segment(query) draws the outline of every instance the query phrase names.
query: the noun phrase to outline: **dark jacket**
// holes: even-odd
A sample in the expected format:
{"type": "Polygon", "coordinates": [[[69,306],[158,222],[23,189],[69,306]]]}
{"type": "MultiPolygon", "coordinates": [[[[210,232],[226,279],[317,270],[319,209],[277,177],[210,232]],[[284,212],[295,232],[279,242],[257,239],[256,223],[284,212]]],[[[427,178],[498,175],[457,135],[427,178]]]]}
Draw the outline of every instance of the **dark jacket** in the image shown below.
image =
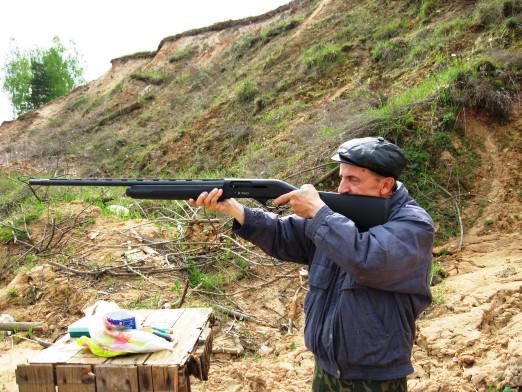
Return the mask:
{"type": "Polygon", "coordinates": [[[404,377],[413,371],[410,358],[415,332],[415,319],[432,302],[428,281],[431,268],[431,256],[434,230],[431,217],[410,197],[403,184],[399,183],[391,199],[391,211],[388,223],[371,228],[368,232],[359,233],[353,222],[325,206],[320,209],[313,219],[305,219],[295,216],[282,217],[257,209],[245,209],[245,221],[241,227],[236,221],[233,228],[235,233],[260,247],[269,255],[284,260],[309,264],[309,290],[304,301],[305,321],[305,344],[314,354],[317,362],[326,372],[338,378],[384,380],[404,377]]]}

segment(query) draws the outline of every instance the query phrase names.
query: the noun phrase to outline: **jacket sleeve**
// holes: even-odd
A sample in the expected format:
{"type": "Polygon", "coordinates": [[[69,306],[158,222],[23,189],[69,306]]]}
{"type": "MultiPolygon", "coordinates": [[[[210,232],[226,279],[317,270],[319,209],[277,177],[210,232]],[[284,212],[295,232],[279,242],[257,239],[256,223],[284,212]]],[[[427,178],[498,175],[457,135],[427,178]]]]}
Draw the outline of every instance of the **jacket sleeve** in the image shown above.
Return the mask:
{"type": "Polygon", "coordinates": [[[233,228],[233,232],[252,243],[258,246],[266,253],[271,256],[282,260],[296,262],[306,264],[312,259],[315,247],[313,243],[305,234],[306,221],[300,217],[294,216],[280,217],[277,215],[258,209],[245,208],[245,220],[242,226],[236,221],[234,221],[233,228]]]}
{"type": "Polygon", "coordinates": [[[354,223],[349,219],[332,211],[326,206],[322,207],[306,228],[306,234],[315,243],[317,250],[325,252],[327,256],[355,279],[358,284],[377,289],[409,294],[429,295],[428,277],[431,269],[431,255],[434,231],[431,219],[423,209],[414,205],[410,205],[390,219],[387,223],[372,228],[366,232],[360,233],[354,223]]]}

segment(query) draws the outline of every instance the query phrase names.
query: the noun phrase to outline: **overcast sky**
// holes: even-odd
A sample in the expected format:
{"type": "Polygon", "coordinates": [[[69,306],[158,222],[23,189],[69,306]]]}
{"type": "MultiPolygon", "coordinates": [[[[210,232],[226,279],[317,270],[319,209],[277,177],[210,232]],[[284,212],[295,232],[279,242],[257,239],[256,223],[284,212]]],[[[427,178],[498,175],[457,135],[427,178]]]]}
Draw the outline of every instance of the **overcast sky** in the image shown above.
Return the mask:
{"type": "MultiPolygon", "coordinates": [[[[8,0],[0,2],[0,83],[3,84],[3,69],[10,46],[11,37],[15,39],[18,47],[22,50],[38,47],[47,48],[52,45],[52,38],[57,35],[67,47],[72,40],[84,61],[85,77],[87,81],[97,78],[109,69],[111,59],[141,51],[155,51],[163,38],[191,29],[205,26],[224,20],[235,19],[262,14],[289,2],[289,0],[182,0],[171,1],[149,0],[145,1],[127,0],[91,0],[87,1],[55,0],[8,0]]],[[[6,95],[0,91],[0,122],[12,119],[12,108],[6,95]]]]}

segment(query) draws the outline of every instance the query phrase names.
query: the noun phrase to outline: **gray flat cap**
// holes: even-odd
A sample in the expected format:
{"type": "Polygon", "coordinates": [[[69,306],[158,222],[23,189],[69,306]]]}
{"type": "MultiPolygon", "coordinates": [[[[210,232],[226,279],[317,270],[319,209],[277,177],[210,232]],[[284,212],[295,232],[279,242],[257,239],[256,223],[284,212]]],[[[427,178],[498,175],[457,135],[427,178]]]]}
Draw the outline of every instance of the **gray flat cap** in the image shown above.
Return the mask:
{"type": "Polygon", "coordinates": [[[381,137],[366,137],[360,138],[352,139],[342,144],[332,159],[339,162],[347,163],[366,168],[380,175],[397,179],[407,163],[407,161],[402,150],[396,145],[388,141],[381,137]]]}

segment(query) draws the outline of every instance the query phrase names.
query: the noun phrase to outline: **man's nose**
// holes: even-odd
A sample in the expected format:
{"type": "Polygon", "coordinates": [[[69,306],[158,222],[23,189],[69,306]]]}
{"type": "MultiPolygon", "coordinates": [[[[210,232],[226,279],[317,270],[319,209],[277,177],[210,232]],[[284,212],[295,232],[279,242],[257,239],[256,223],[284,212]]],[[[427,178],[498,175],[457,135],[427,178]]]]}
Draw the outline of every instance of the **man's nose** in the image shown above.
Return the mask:
{"type": "Polygon", "coordinates": [[[350,187],[348,182],[343,180],[342,179],[338,187],[338,193],[350,193],[350,187]]]}

